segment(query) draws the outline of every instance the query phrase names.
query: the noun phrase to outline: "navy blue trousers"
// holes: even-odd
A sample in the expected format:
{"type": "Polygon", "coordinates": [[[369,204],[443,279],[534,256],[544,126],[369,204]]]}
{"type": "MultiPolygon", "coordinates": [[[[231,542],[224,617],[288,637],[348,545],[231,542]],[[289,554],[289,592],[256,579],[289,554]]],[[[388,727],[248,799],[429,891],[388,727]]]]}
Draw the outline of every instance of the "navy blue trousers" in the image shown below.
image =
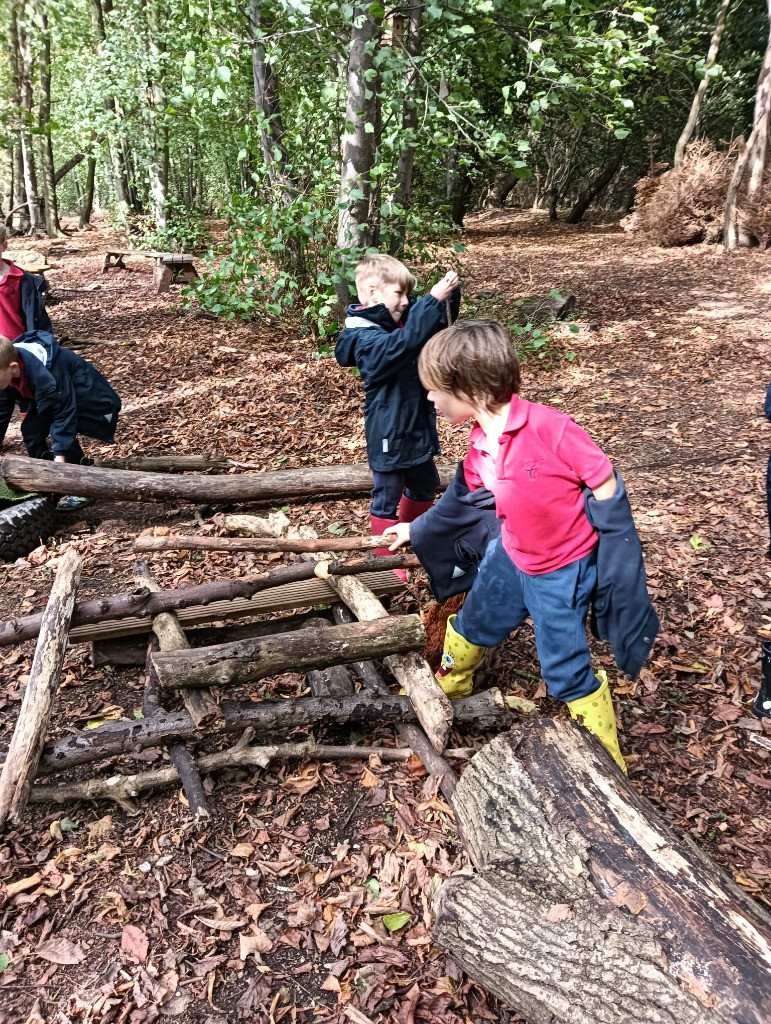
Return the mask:
{"type": "Polygon", "coordinates": [[[370,508],[370,515],[380,518],[394,520],[398,519],[398,509],[402,494],[415,501],[433,501],[439,484],[439,474],[432,457],[412,467],[389,472],[373,471],[374,486],[370,508]]]}
{"type": "Polygon", "coordinates": [[[500,536],[489,544],[472,587],[457,617],[454,629],[467,640],[481,647],[495,647],[529,615],[533,619],[535,639],[543,677],[550,695],[567,702],[589,695],[597,689],[599,684],[592,669],[586,633],[586,620],[597,579],[596,551],[558,570],[535,576],[529,575],[516,567],[504,549],[500,536]]]}

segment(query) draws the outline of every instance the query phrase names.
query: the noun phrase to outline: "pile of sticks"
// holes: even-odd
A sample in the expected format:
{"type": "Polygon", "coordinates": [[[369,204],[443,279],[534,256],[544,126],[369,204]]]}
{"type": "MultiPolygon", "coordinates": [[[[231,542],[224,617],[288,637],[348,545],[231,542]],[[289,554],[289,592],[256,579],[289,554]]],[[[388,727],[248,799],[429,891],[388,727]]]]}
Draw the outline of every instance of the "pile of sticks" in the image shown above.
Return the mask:
{"type": "Polygon", "coordinates": [[[89,601],[75,602],[81,568],[80,556],[72,549],[61,559],[45,612],[0,623],[0,646],[38,636],[37,647],[18,721],[0,772],[0,826],[19,821],[28,802],[58,802],[106,798],[133,810],[132,797],[180,781],[194,819],[211,813],[202,777],[224,768],[265,766],[275,759],[367,757],[374,751],[384,760],[404,759],[417,753],[449,799],[458,779],[444,752],[453,723],[464,730],[501,728],[508,710],[497,689],[450,705],[419,652],[425,645],[425,631],[418,615],[390,616],[364,579],[396,578],[391,569],[416,565],[412,555],[298,562],[249,579],[218,581],[172,590],[161,590],[144,562],[136,562],[134,591],[89,601]],[[71,732],[45,742],[71,628],[108,619],[119,629],[122,622],[144,621],[151,632],[146,655],[142,719],[108,722],[98,728],[71,732]],[[314,614],[245,625],[239,638],[193,650],[176,613],[183,608],[239,598],[244,606],[257,593],[312,579],[328,588],[336,601],[330,619],[314,614]],[[394,723],[399,747],[276,742],[276,738],[301,726],[364,724],[394,723]],[[289,671],[305,672],[313,696],[262,702],[220,699],[221,691],[289,671]],[[76,766],[137,754],[148,747],[167,747],[170,765],[134,773],[69,781],[76,766]],[[194,752],[196,742],[238,734],[236,745],[201,755],[194,752]],[[393,696],[372,659],[382,660],[407,696],[393,696]],[[170,693],[180,696],[185,710],[168,711],[163,703],[170,693]]]}

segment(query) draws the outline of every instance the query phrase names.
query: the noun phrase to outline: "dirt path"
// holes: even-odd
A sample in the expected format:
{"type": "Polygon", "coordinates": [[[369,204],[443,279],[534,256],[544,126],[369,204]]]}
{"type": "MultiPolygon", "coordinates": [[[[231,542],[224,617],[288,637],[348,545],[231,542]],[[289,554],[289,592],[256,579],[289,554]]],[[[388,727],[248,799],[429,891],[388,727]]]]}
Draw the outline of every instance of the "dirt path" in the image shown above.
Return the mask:
{"type": "MultiPolygon", "coordinates": [[[[478,218],[469,226],[463,281],[472,314],[513,318],[515,299],[557,287],[577,295],[581,321],[597,329],[561,334],[545,358],[529,355],[522,393],[570,412],[602,444],[626,479],[645,550],[650,585],[663,629],[653,657],[635,683],[619,676],[601,644],[594,651],[614,682],[623,724],[622,746],[635,784],[759,900],[771,906],[769,754],[748,739],[770,729],[749,711],[758,682],[760,637],[771,636],[764,473],[771,440],[761,407],[771,368],[771,285],[768,258],[754,252],[727,257],[716,249],[661,250],[645,246],[605,222],[570,228],[537,215],[506,212],[478,218]]],[[[142,802],[137,817],[104,805],[35,809],[27,825],[0,844],[3,882],[44,872],[45,882],[0,909],[0,948],[11,960],[0,976],[0,1023],[24,1020],[37,1000],[43,1021],[89,1021],[100,1004],[106,1021],[155,1021],[162,1003],[184,1021],[218,1024],[234,1019],[338,1022],[348,1003],[373,1021],[408,1021],[416,1000],[418,1024],[516,1019],[466,983],[429,943],[431,895],[461,858],[450,813],[416,763],[393,766],[375,761],[366,767],[350,763],[227,774],[216,781],[217,818],[206,832],[190,827],[178,795],[167,792],[142,802]],[[126,924],[138,928],[149,943],[146,960],[119,949],[126,924]],[[34,953],[41,942],[60,940],[76,964],[60,967],[34,953]],[[407,927],[391,935],[382,918],[393,911],[409,914],[407,927]],[[217,929],[216,919],[242,923],[217,929]]],[[[70,254],[49,256],[56,332],[111,342],[79,350],[110,378],[126,403],[115,455],[220,451],[267,469],[365,460],[358,381],[285,327],[214,323],[180,312],[178,295],[153,296],[150,261],[129,261],[127,271],[100,272],[106,235],[76,232],[70,254]]],[[[194,527],[191,507],[101,503],[61,521],[56,543],[76,542],[86,555],[82,594],[116,592],[130,580],[133,536],[146,526],[194,527]]],[[[57,731],[116,713],[130,717],[142,694],[140,671],[93,667],[83,646],[72,648],[56,716],[57,731]]],[[[501,647],[497,681],[507,692],[536,700],[541,714],[563,714],[540,685],[531,632],[524,628],[501,647]]],[[[44,605],[56,547],[0,569],[0,610],[5,616],[44,605]]],[[[156,555],[152,570],[165,585],[251,573],[258,558],[212,553],[193,559],[156,555]]],[[[336,523],[357,534],[368,529],[367,502],[358,500],[292,506],[291,518],[323,532],[336,523]]],[[[0,652],[0,745],[6,745],[33,649],[0,652]]],[[[257,689],[258,695],[291,696],[303,691],[303,677],[288,675],[257,689]]],[[[466,429],[444,428],[447,457],[462,454],[466,429]]],[[[412,586],[402,604],[426,602],[425,589],[412,586]]],[[[6,439],[6,450],[22,452],[15,425],[6,439]]],[[[148,763],[161,764],[162,751],[149,751],[148,763]]],[[[387,729],[368,740],[392,742],[387,729]]]]}

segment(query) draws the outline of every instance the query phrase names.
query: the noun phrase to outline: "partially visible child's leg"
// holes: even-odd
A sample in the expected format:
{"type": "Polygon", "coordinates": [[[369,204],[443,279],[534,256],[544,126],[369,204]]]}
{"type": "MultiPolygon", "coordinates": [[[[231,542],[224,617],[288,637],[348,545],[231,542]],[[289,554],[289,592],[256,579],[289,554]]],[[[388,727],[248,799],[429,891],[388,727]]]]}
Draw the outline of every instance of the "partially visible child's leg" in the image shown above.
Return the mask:
{"type": "Polygon", "coordinates": [[[432,457],[424,462],[405,470],[404,475],[405,488],[399,504],[398,513],[399,522],[410,523],[432,507],[439,483],[439,474],[432,457]]]}
{"type": "Polygon", "coordinates": [[[586,633],[586,620],[597,579],[596,552],[553,572],[537,576],[522,575],[522,586],[527,606],[533,619],[536,644],[543,678],[551,695],[567,703],[572,718],[582,718],[584,726],[598,736],[622,770],[627,771],[619,747],[613,702],[606,678],[597,677],[592,668],[586,633]]]}
{"type": "MultiPolygon", "coordinates": [[[[373,471],[373,478],[374,484],[370,509],[371,530],[372,536],[381,536],[386,529],[397,524],[398,520],[398,508],[404,485],[404,471],[398,471],[385,473],[373,471]]],[[[380,556],[389,556],[393,554],[386,546],[375,549],[374,554],[380,556]]],[[[405,570],[394,570],[401,580],[405,583],[407,578],[405,570]]]]}
{"type": "Polygon", "coordinates": [[[490,543],[480,565],[479,572],[460,612],[448,619],[442,663],[436,675],[444,692],[453,699],[470,695],[473,687],[473,673],[488,648],[495,647],[526,618],[528,612],[524,602],[518,571],[503,548],[501,538],[490,543]]]}
{"type": "Polygon", "coordinates": [[[48,446],[48,437],[52,419],[50,415],[41,416],[34,401],[29,406],[20,424],[22,439],[29,456],[33,458],[41,458],[50,457],[48,446]]]}

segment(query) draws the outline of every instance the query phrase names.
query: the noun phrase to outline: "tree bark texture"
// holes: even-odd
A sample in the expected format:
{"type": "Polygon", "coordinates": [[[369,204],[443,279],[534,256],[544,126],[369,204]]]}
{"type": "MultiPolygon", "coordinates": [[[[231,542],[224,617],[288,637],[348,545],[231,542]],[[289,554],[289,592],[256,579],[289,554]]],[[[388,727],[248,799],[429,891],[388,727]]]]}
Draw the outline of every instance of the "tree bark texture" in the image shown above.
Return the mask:
{"type": "Polygon", "coordinates": [[[404,81],[404,94],[402,114],[402,130],[400,142],[401,147],[397,169],[395,196],[396,202],[406,209],[410,205],[415,154],[417,145],[418,113],[416,91],[418,84],[418,68],[416,62],[421,53],[421,26],[423,6],[416,4],[410,7],[407,38],[403,45],[407,58],[407,65],[404,81]]]}
{"type": "Polygon", "coordinates": [[[758,202],[761,196],[768,145],[769,118],[771,114],[771,0],[767,0],[767,8],[769,20],[769,34],[756,88],[756,92],[753,121],[753,130],[748,144],[749,156],[749,175],[746,194],[748,205],[753,206],[758,202]]]}
{"type": "MultiPolygon", "coordinates": [[[[344,466],[328,466],[260,473],[219,476],[188,476],[174,477],[156,474],[113,470],[44,461],[20,456],[6,455],[0,463],[0,473],[10,485],[20,490],[60,494],[64,493],[111,500],[219,502],[282,500],[329,494],[363,493],[372,489],[372,471],[364,464],[344,466]]],[[[445,488],[454,474],[454,467],[440,467],[440,487],[445,488]]]]}
{"type": "Polygon", "coordinates": [[[382,537],[330,537],[313,539],[255,538],[231,538],[200,536],[171,535],[162,537],[137,537],[134,543],[134,550],[140,552],[176,550],[207,550],[273,552],[306,552],[345,551],[373,549],[384,546],[382,537]]]}
{"type": "MultiPolygon", "coordinates": [[[[72,619],[73,627],[127,617],[154,617],[162,612],[202,606],[215,602],[252,598],[256,594],[282,585],[314,579],[315,562],[303,562],[280,567],[261,576],[248,579],[223,580],[153,593],[146,586],[128,594],[112,595],[76,603],[72,619]]],[[[413,555],[391,558],[373,556],[344,563],[331,563],[331,571],[342,573],[365,573],[380,569],[414,567],[420,563],[413,555]]],[[[43,612],[24,617],[0,622],[0,647],[36,637],[43,619],[43,612]]]]}
{"type": "Polygon", "coordinates": [[[621,166],[625,154],[626,146],[623,142],[609,159],[605,166],[580,194],[564,221],[569,224],[575,224],[580,222],[594,200],[599,197],[608,186],[621,166]]]}
{"type": "MultiPolygon", "coordinates": [[[[415,722],[415,711],[407,697],[366,693],[360,693],[346,698],[299,698],[291,700],[223,701],[220,706],[224,722],[208,729],[205,736],[236,733],[251,727],[257,734],[274,735],[309,726],[320,727],[386,723],[415,722]]],[[[120,755],[130,755],[153,746],[163,746],[175,741],[190,742],[202,737],[187,711],[161,712],[151,719],[108,722],[97,728],[73,732],[45,745],[38,770],[38,777],[69,771],[76,766],[120,755]]],[[[501,728],[508,719],[509,713],[498,690],[489,690],[455,702],[455,719],[458,729],[481,731],[501,728]]]]}
{"type": "MultiPolygon", "coordinates": [[[[709,75],[705,73],[703,79],[700,81],[693,99],[688,118],[676,145],[673,163],[675,170],[683,165],[686,147],[690,141],[697,124],[703,99],[709,84],[709,75]]],[[[716,62],[720,43],[726,26],[731,0],[722,0],[717,20],[710,44],[705,65],[705,72],[709,70],[716,62]]]]}
{"type": "MultiPolygon", "coordinates": [[[[412,650],[412,653],[403,655],[395,654],[384,659],[386,666],[406,690],[412,702],[421,725],[435,750],[441,754],[446,745],[453,719],[452,705],[437,683],[426,661],[412,650]]],[[[329,582],[358,619],[376,622],[388,617],[388,613],[374,594],[362,583],[330,578],[329,582]]]]}
{"type": "MultiPolygon", "coordinates": [[[[307,682],[314,697],[341,697],[352,696],[354,692],[353,680],[346,665],[334,665],[324,669],[312,669],[307,674],[307,682]]],[[[331,625],[328,621],[320,617],[311,617],[301,628],[324,629],[331,625]]]]}
{"type": "Polygon", "coordinates": [[[259,127],[263,159],[271,185],[287,200],[291,199],[294,190],[286,176],[288,157],[283,140],[284,132],[280,109],[279,84],[272,66],[266,59],[265,49],[262,41],[263,21],[262,0],[250,0],[249,11],[249,22],[252,47],[252,71],[255,108],[259,116],[259,127]]]}
{"type": "Polygon", "coordinates": [[[760,1024],[771,1019],[771,919],[687,838],[676,834],[615,767],[597,740],[572,723],[546,720],[497,737],[472,759],[455,791],[454,806],[464,841],[477,873],[451,877],[439,893],[434,938],[471,977],[522,1014],[530,1024],[718,1024],[760,1024]]]}
{"type": "Polygon", "coordinates": [[[39,86],[40,92],[38,108],[38,147],[40,171],[43,189],[45,226],[47,235],[52,238],[60,237],[62,233],[59,221],[57,196],[54,178],[54,165],[51,123],[51,37],[46,10],[44,6],[38,11],[38,27],[40,32],[39,47],[39,86]]]}
{"type": "Polygon", "coordinates": [[[206,455],[175,455],[145,456],[95,460],[95,464],[98,468],[128,470],[153,473],[174,472],[203,472],[207,470],[224,471],[228,470],[232,464],[226,457],[214,453],[206,455]]]}
{"type": "Polygon", "coordinates": [[[73,548],[61,559],[49,598],[19,715],[0,778],[0,829],[8,820],[17,824],[23,813],[44,745],[46,732],[57,691],[67,644],[68,630],[81,570],[81,558],[73,548]]]}
{"type": "MultiPolygon", "coordinates": [[[[345,128],[341,142],[341,161],[337,247],[341,253],[364,248],[370,243],[368,217],[372,184],[370,173],[374,163],[376,147],[374,127],[377,121],[379,100],[373,56],[380,32],[380,24],[369,13],[369,6],[358,3],[354,6],[347,75],[347,101],[345,119],[345,128]]],[[[350,299],[348,283],[343,281],[338,288],[338,300],[344,309],[350,299]]]]}
{"type": "Polygon", "coordinates": [[[320,668],[366,658],[417,650],[425,643],[425,632],[418,615],[389,617],[387,622],[379,621],[317,629],[302,629],[294,632],[196,650],[153,654],[153,660],[162,689],[233,686],[289,671],[303,671],[309,668],[320,668]]]}

